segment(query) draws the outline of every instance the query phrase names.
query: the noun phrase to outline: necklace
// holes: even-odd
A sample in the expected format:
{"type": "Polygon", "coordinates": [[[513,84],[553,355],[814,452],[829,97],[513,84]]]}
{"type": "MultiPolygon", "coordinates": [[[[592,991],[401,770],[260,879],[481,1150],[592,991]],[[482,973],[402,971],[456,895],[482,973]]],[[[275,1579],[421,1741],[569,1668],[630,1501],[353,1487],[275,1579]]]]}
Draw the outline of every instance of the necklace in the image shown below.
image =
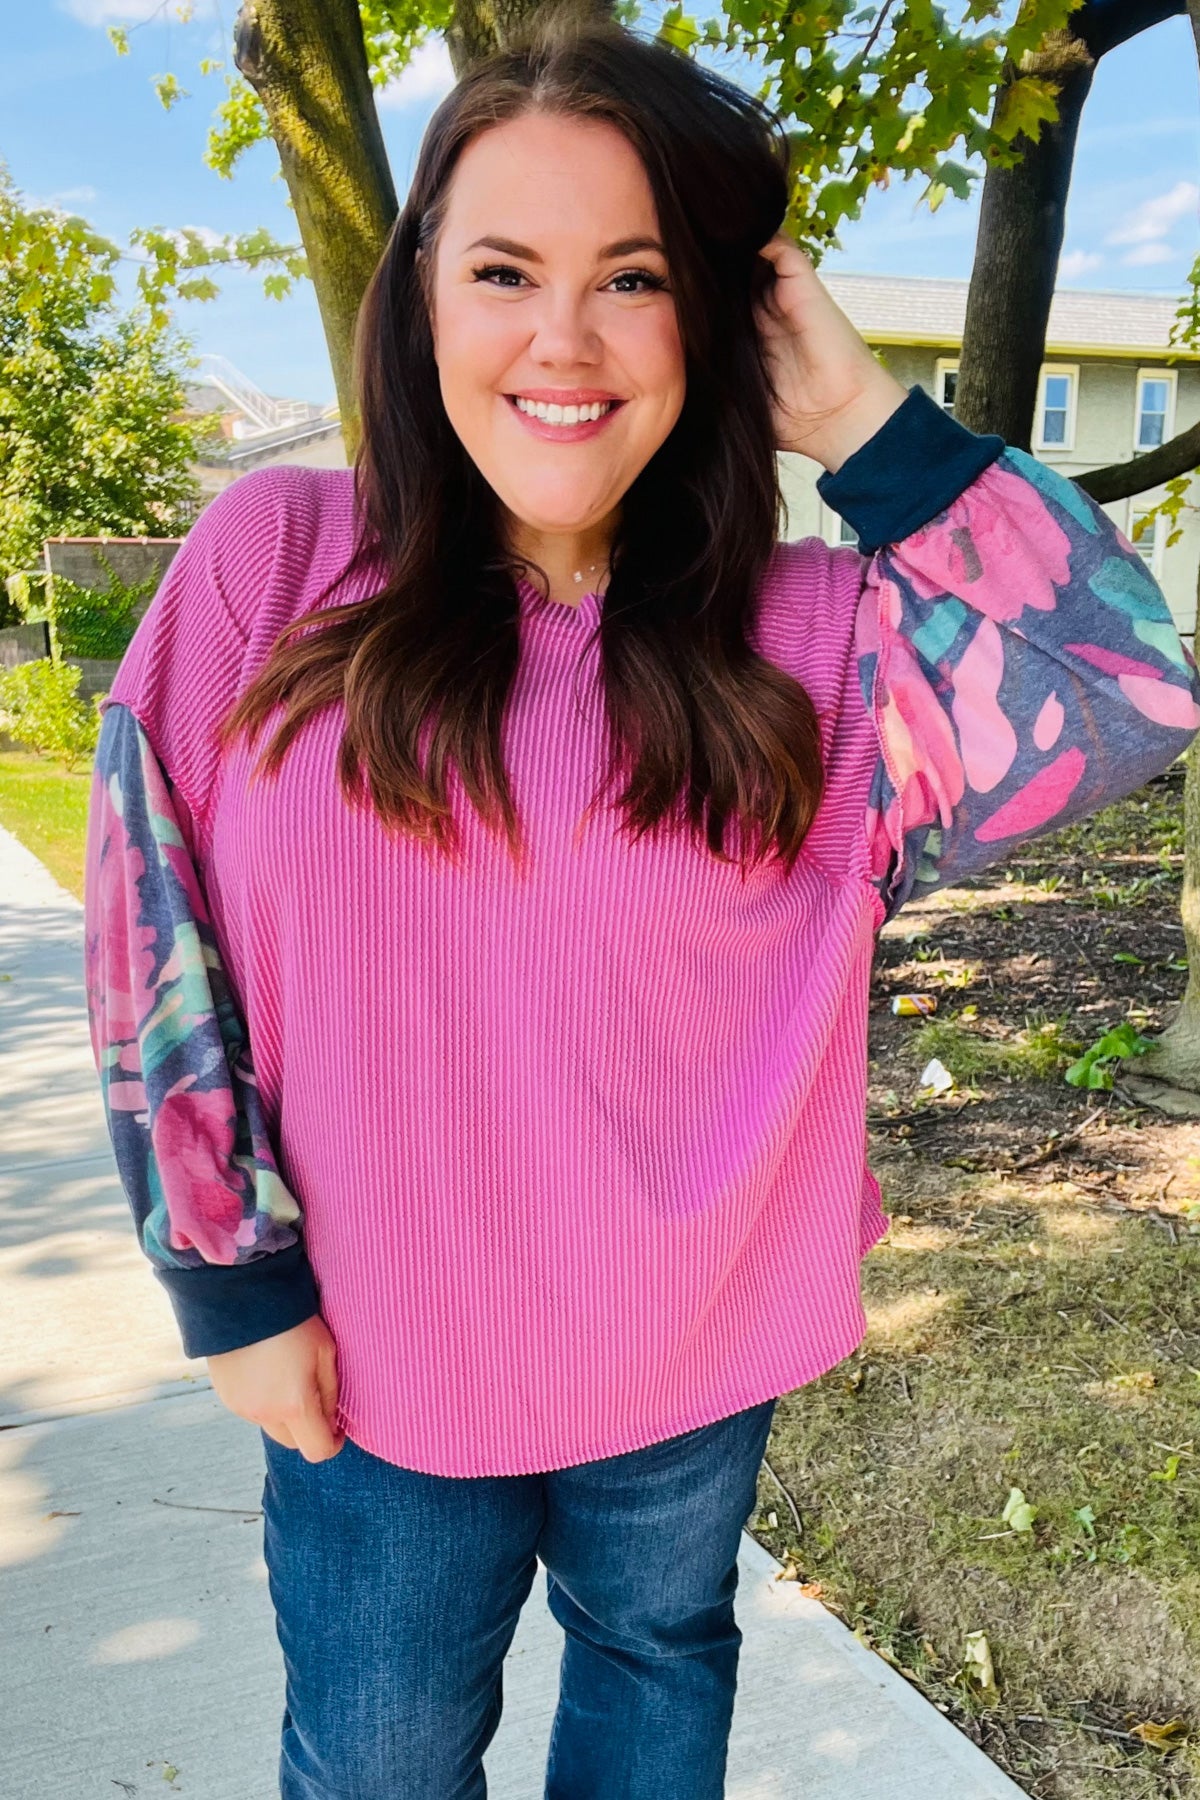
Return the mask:
{"type": "MultiPolygon", "coordinates": [[[[576,583],[582,582],[584,571],[576,571],[573,578],[576,583]]],[[[594,562],[588,566],[587,574],[594,573],[598,566],[597,562],[594,562]]]]}

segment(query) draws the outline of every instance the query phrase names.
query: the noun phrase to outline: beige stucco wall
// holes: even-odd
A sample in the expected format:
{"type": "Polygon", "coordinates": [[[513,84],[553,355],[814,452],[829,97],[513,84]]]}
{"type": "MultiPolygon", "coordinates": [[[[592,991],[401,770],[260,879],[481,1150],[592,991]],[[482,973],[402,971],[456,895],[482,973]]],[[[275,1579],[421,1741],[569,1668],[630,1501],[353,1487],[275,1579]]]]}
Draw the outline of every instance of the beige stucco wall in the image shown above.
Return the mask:
{"type": "MultiPolygon", "coordinates": [[[[1046,363],[1078,366],[1077,412],[1074,445],[1069,452],[1034,451],[1038,458],[1070,477],[1134,456],[1136,390],[1138,370],[1167,366],[1152,358],[1144,360],[1048,354],[1046,363]]],[[[1166,545],[1167,525],[1159,523],[1160,547],[1152,567],[1181,633],[1190,637],[1196,626],[1198,572],[1200,568],[1200,483],[1194,481],[1179,523],[1183,533],[1176,544],[1166,545]]],[[[786,453],[780,457],[781,479],[787,510],[785,534],[790,540],[816,534],[833,544],[839,540],[839,517],[821,502],[814,486],[822,468],[810,459],[786,453]]],[[[936,395],[937,350],[888,345],[881,353],[887,367],[906,387],[918,382],[931,395],[936,395]]],[[[1172,434],[1185,430],[1200,418],[1200,368],[1177,365],[1176,409],[1167,431],[1172,434]]],[[[1134,506],[1140,511],[1166,496],[1161,486],[1137,497],[1105,505],[1104,511],[1129,536],[1134,506]]],[[[943,354],[953,362],[952,350],[943,354]]]]}

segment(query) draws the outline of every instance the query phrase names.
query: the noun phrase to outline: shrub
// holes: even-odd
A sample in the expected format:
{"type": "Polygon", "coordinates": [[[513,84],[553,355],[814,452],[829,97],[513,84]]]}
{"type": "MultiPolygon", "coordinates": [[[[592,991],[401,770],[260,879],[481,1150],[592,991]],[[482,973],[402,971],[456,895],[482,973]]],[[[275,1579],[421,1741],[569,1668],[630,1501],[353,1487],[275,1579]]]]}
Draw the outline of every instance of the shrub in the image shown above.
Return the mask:
{"type": "Polygon", "coordinates": [[[80,760],[94,755],[99,739],[100,715],[96,705],[79,699],[77,692],[82,672],[77,666],[40,658],[0,672],[0,723],[17,742],[41,754],[59,757],[71,771],[80,760]]]}
{"type": "Polygon", "coordinates": [[[7,593],[11,615],[10,623],[41,621],[48,617],[47,596],[47,586],[49,578],[43,571],[23,570],[6,575],[4,583],[7,593]]]}
{"type": "Polygon", "coordinates": [[[137,627],[134,609],[138,602],[155,591],[162,576],[157,568],[141,582],[129,585],[122,583],[110,561],[99,553],[97,559],[108,574],[108,587],[93,590],[56,573],[52,581],[50,612],[56,655],[96,659],[121,659],[137,627]]]}

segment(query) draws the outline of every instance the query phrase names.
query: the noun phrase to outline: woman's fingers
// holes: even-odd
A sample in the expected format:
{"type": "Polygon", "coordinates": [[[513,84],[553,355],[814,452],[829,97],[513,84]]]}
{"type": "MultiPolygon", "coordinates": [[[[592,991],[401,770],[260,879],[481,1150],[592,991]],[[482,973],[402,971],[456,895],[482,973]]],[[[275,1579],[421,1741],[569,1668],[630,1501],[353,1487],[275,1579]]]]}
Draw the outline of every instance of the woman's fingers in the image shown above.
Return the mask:
{"type": "Polygon", "coordinates": [[[334,1431],[315,1391],[313,1403],[300,1418],[294,1419],[292,1427],[295,1441],[294,1445],[308,1461],[313,1462],[329,1459],[340,1451],[345,1441],[344,1433],[334,1431]]]}
{"type": "Polygon", "coordinates": [[[282,1447],[297,1449],[310,1461],[324,1460],[340,1452],[346,1435],[335,1427],[338,1395],[335,1340],[319,1313],[288,1330],[228,1352],[208,1356],[209,1371],[218,1396],[232,1412],[256,1424],[282,1447]]]}
{"type": "Polygon", "coordinates": [[[264,1425],[260,1428],[276,1442],[289,1449],[296,1449],[297,1445],[295,1439],[290,1431],[284,1426],[278,1424],[272,1429],[264,1425]]]}
{"type": "Polygon", "coordinates": [[[333,1442],[340,1448],[344,1440],[344,1433],[337,1428],[336,1419],[338,1399],[338,1386],[336,1356],[336,1344],[330,1334],[318,1349],[316,1365],[316,1379],[321,1408],[333,1442]]]}

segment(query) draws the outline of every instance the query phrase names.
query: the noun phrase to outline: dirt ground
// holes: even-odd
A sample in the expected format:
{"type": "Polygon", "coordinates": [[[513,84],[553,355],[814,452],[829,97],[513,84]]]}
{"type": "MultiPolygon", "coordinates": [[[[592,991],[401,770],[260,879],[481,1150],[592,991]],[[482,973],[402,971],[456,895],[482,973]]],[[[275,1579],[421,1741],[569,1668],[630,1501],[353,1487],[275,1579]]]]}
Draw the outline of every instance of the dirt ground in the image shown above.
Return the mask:
{"type": "Polygon", "coordinates": [[[1066,1083],[1064,1069],[1123,1020],[1148,1037],[1168,1023],[1187,981],[1180,907],[1182,763],[1135,795],[1065,832],[1026,844],[971,886],[941,892],[905,908],[881,933],[872,986],[868,1114],[870,1158],[894,1224],[863,1266],[869,1335],[858,1355],[779,1404],[754,1528],[764,1543],[1039,1800],[1200,1796],[1200,1429],[1200,1126],[1136,1104],[1122,1087],[1086,1090],[1066,1083]],[[890,1000],[903,992],[937,996],[932,1019],[894,1017],[890,1000]],[[939,1095],[921,1080],[933,1056],[957,1079],[939,1095]]]}

